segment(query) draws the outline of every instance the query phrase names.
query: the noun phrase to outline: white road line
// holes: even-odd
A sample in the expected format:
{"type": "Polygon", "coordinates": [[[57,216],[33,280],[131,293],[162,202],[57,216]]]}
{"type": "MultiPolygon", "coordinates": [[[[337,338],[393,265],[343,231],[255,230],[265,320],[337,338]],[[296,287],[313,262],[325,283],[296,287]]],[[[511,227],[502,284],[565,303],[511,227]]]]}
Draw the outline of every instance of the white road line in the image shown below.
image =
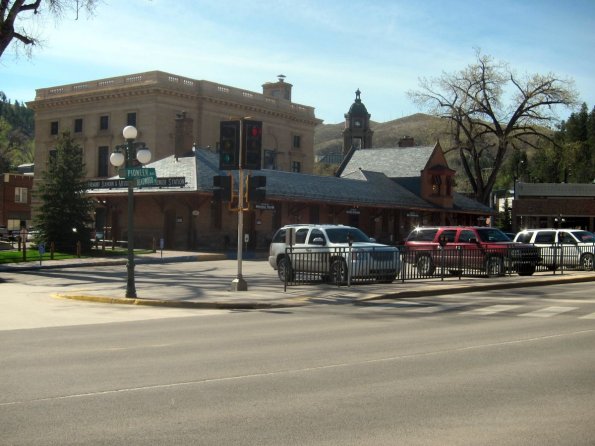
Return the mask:
{"type": "Polygon", "coordinates": [[[518,316],[534,317],[538,317],[545,318],[560,314],[574,310],[578,309],[578,307],[565,307],[553,306],[527,313],[521,314],[518,316]]]}
{"type": "Polygon", "coordinates": [[[486,307],[482,308],[479,308],[462,313],[464,314],[469,315],[489,315],[501,312],[512,310],[516,308],[521,307],[521,305],[494,305],[486,307]]]}
{"type": "Polygon", "coordinates": [[[413,308],[409,311],[419,313],[433,313],[449,311],[455,309],[463,307],[469,306],[469,304],[448,304],[444,305],[438,305],[419,307],[413,308]]]}
{"type": "Polygon", "coordinates": [[[593,313],[583,316],[579,317],[579,319],[595,319],[595,313],[593,313]]]}

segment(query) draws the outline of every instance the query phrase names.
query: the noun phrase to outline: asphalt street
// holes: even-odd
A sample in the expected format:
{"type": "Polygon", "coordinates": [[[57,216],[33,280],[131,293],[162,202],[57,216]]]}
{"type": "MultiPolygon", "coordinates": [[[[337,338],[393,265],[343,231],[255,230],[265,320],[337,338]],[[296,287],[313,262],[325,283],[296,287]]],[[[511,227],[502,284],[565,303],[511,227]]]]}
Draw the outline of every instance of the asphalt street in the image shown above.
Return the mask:
{"type": "Polygon", "coordinates": [[[558,285],[440,295],[367,300],[348,299],[320,300],[305,306],[251,310],[210,310],[112,305],[52,298],[48,292],[56,287],[89,287],[99,276],[112,274],[112,267],[98,267],[87,279],[79,270],[66,282],[63,275],[29,274],[2,284],[29,290],[19,297],[2,295],[2,303],[18,300],[0,321],[0,349],[3,353],[0,380],[0,425],[4,444],[62,445],[66,444],[333,445],[594,445],[595,381],[595,304],[590,283],[558,285]],[[36,324],[26,324],[27,313],[35,313],[36,324]]]}

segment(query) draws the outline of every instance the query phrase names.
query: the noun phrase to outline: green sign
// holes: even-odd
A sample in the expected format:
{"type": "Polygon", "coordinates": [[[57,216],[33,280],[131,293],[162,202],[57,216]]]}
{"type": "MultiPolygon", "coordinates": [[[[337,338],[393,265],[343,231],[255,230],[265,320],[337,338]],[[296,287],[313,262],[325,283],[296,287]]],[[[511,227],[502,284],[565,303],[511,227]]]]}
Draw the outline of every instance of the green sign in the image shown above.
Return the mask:
{"type": "Polygon", "coordinates": [[[136,186],[138,187],[147,186],[151,186],[157,184],[157,177],[155,176],[149,176],[145,177],[135,178],[136,186]]]}
{"type": "Polygon", "coordinates": [[[136,179],[150,177],[156,178],[156,173],[155,168],[132,167],[134,168],[128,168],[120,169],[119,174],[120,178],[132,179],[136,179]]]}

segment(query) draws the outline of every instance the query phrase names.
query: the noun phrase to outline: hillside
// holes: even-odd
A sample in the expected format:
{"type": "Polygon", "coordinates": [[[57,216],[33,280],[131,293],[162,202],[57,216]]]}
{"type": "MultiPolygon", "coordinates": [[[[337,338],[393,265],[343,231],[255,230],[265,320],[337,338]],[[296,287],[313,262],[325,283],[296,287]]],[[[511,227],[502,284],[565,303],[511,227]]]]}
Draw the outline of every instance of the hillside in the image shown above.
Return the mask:
{"type": "MultiPolygon", "coordinates": [[[[404,136],[412,136],[415,140],[417,145],[431,145],[439,140],[444,142],[443,146],[448,146],[447,142],[448,140],[446,122],[438,118],[425,114],[418,113],[410,116],[382,123],[372,121],[371,127],[374,132],[373,141],[373,146],[377,148],[386,147],[396,147],[400,138],[404,136]]],[[[314,142],[315,153],[322,154],[334,152],[341,152],[343,143],[342,132],[344,128],[344,123],[337,124],[323,124],[318,126],[315,131],[314,142]]]]}

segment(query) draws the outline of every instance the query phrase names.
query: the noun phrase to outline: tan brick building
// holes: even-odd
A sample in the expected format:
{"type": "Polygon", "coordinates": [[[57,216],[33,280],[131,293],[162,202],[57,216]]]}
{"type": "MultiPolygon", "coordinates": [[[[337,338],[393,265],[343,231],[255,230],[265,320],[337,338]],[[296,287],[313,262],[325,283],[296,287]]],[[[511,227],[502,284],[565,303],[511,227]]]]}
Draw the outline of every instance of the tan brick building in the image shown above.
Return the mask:
{"type": "Polygon", "coordinates": [[[190,151],[193,145],[218,150],[219,122],[233,118],[249,117],[263,121],[263,167],[278,170],[311,173],[314,159],[314,127],[323,121],[315,117],[314,108],[291,102],[292,85],[284,81],[284,76],[280,75],[277,82],[264,83],[262,94],[202,80],[196,80],[158,71],[153,71],[36,90],[35,100],[27,104],[35,113],[35,177],[40,179],[57,136],[64,131],[70,131],[85,151],[85,161],[88,178],[110,177],[116,174],[116,169],[109,162],[109,157],[115,146],[123,143],[122,130],[126,125],[134,125],[138,130],[137,141],[142,141],[149,147],[155,160],[172,155],[172,149],[182,152],[190,151]],[[176,133],[176,117],[185,117],[184,131],[176,133]]]}

